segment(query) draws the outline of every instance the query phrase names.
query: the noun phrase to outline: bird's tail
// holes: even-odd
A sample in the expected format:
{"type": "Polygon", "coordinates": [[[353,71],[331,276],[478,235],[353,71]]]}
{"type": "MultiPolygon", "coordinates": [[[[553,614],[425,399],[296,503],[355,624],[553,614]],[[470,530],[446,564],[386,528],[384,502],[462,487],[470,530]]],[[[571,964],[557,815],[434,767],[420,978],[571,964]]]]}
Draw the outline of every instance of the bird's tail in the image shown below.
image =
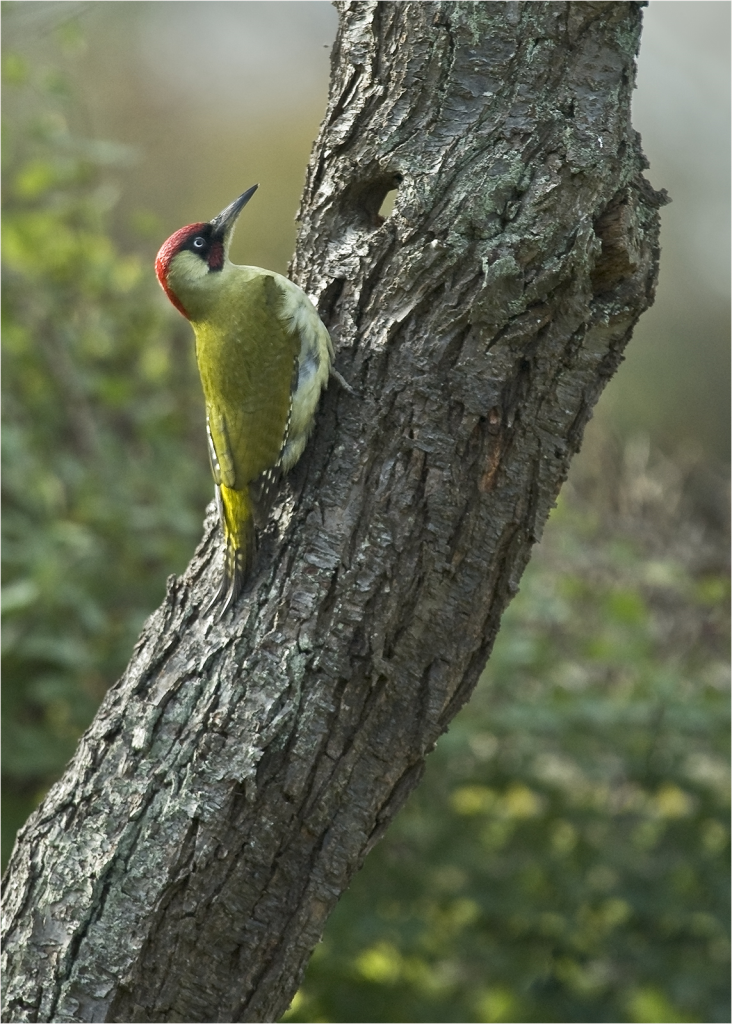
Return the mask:
{"type": "Polygon", "coordinates": [[[224,569],[219,589],[206,611],[221,601],[224,602],[220,611],[221,616],[234,605],[252,568],[256,551],[253,509],[248,487],[241,491],[229,488],[222,484],[216,487],[217,504],[225,541],[224,569]]]}

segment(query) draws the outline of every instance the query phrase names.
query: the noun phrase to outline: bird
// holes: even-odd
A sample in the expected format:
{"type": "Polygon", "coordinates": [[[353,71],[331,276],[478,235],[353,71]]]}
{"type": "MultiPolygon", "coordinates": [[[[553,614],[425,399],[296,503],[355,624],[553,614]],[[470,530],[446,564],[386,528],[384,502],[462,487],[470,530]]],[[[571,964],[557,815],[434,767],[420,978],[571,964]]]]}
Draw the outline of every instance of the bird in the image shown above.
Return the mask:
{"type": "Polygon", "coordinates": [[[234,265],[229,259],[229,251],[237,219],[259,186],[254,184],[210,221],[189,224],[174,232],[161,247],[154,262],[158,281],[174,306],[191,323],[195,337],[196,359],[205,402],[207,441],[217,507],[225,542],[224,566],[219,588],[206,610],[220,603],[220,616],[234,606],[252,570],[256,549],[256,530],[263,527],[280,479],[299,461],[313,428],[316,409],[331,372],[334,355],[332,341],[311,300],[300,287],[282,275],[259,267],[234,265]]]}

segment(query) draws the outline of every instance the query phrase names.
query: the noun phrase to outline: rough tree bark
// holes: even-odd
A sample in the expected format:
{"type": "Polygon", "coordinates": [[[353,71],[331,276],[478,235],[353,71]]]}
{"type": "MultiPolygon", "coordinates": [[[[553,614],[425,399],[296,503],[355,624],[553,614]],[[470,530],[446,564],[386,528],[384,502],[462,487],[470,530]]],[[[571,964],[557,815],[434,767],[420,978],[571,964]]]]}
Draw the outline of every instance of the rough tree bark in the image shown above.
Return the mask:
{"type": "Polygon", "coordinates": [[[358,394],[330,387],[315,436],[264,542],[256,580],[232,617],[202,617],[221,556],[213,515],[186,575],[169,581],[167,599],[146,625],[124,677],[111,689],[69,768],[19,835],[7,878],[5,1021],[271,1021],[284,1013],[337,898],[422,774],[425,757],[473,688],[601,390],[618,365],[634,324],[652,300],[657,271],[658,196],[640,175],[645,163],[629,115],[641,21],[638,3],[341,3],[329,105],[309,166],[293,275],[316,299],[337,345],[339,367],[358,394]],[[387,191],[398,188],[395,210],[384,222],[377,214],[387,191]]]}

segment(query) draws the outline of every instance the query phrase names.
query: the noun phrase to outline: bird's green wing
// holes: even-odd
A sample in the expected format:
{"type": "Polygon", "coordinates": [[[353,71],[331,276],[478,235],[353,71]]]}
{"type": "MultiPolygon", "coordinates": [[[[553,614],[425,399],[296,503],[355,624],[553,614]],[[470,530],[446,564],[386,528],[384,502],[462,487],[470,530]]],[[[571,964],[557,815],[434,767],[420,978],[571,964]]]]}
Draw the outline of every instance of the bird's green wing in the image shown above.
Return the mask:
{"type": "Polygon", "coordinates": [[[221,484],[238,489],[249,486],[267,471],[277,466],[286,440],[290,420],[294,374],[300,345],[300,338],[279,316],[282,299],[281,289],[272,275],[262,273],[244,284],[246,302],[231,302],[231,313],[221,320],[213,332],[208,325],[196,325],[198,359],[207,407],[210,458],[214,477],[221,484]]]}

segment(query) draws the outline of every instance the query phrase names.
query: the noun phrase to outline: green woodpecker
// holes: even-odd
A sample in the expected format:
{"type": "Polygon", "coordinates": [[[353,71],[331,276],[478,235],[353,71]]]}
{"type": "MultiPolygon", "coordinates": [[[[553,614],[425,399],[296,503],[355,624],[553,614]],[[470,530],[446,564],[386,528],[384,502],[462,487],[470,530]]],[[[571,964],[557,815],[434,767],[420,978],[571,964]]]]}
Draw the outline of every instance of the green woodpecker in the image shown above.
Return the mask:
{"type": "Polygon", "coordinates": [[[327,385],[333,357],[332,342],[311,301],[300,288],[281,275],[260,268],[231,264],[228,253],[237,217],[259,186],[254,185],[209,222],[200,222],[178,229],[162,246],[156,258],[156,276],[174,306],[191,322],[195,334],[197,362],[205,399],[208,446],[218,509],[226,544],[223,579],[215,601],[225,598],[222,613],[234,604],[252,566],[255,550],[255,527],[263,524],[279,477],[293,467],[302,454],[312,427],[321,390],[327,385]]]}

